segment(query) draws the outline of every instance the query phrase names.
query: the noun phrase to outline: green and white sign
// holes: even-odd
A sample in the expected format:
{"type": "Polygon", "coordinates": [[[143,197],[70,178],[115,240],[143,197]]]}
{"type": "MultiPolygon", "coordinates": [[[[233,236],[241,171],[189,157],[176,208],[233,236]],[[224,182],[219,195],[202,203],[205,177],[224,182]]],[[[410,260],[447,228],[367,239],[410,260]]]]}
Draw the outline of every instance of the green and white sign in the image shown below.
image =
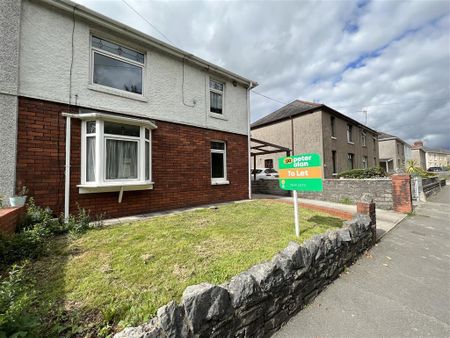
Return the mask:
{"type": "Polygon", "coordinates": [[[320,154],[310,153],[308,154],[304,154],[280,158],[279,161],[279,180],[280,188],[284,190],[305,191],[323,191],[323,185],[321,161],[320,154]]]}

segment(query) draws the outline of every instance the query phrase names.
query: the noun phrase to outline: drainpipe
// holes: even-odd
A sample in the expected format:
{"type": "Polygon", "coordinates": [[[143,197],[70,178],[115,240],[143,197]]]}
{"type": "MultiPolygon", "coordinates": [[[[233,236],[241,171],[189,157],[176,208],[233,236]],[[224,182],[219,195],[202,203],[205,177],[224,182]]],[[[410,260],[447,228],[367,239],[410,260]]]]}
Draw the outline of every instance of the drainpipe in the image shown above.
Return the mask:
{"type": "MultiPolygon", "coordinates": [[[[252,196],[251,185],[251,133],[250,122],[251,118],[250,107],[250,93],[251,89],[255,87],[251,81],[247,90],[247,104],[248,132],[248,196],[250,200],[252,196]]],[[[256,166],[255,164],[255,168],[256,170],[256,166]]]]}
{"type": "Polygon", "coordinates": [[[66,132],[65,147],[65,180],[64,203],[64,217],[66,221],[69,216],[69,205],[70,199],[69,201],[70,193],[70,159],[71,137],[71,117],[66,115],[66,132]]]}

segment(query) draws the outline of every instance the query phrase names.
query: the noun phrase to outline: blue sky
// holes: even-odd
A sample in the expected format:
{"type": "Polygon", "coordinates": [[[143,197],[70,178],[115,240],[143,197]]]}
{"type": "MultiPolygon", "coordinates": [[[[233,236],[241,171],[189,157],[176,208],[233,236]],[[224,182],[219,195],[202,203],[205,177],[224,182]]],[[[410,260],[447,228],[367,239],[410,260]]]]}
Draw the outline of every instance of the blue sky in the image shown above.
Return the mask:
{"type": "MultiPolygon", "coordinates": [[[[368,125],[372,128],[399,136],[409,142],[422,139],[428,147],[450,147],[450,1],[442,1],[257,1],[159,1],[125,0],[156,27],[178,47],[259,82],[260,86],[255,90],[277,100],[272,101],[256,94],[252,95],[252,122],[284,105],[276,101],[288,103],[296,98],[324,103],[364,123],[364,109],[368,112],[368,125]]],[[[162,40],[163,36],[135,13],[121,0],[77,0],[77,2],[162,40]]]]}

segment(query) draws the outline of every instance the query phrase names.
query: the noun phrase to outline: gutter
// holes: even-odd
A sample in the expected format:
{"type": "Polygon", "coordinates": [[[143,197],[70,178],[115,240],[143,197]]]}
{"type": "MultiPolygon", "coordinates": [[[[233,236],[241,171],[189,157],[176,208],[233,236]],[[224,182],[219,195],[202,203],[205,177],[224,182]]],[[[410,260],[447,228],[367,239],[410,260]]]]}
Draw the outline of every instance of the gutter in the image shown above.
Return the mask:
{"type": "Polygon", "coordinates": [[[73,9],[77,10],[75,15],[79,17],[126,36],[130,38],[163,51],[171,55],[182,59],[184,58],[196,65],[236,81],[247,86],[249,85],[253,88],[257,86],[258,83],[234,73],[191,54],[139,31],[110,18],[71,1],[67,0],[41,0],[38,2],[44,3],[50,6],[55,7],[68,13],[73,14],[73,9]]]}

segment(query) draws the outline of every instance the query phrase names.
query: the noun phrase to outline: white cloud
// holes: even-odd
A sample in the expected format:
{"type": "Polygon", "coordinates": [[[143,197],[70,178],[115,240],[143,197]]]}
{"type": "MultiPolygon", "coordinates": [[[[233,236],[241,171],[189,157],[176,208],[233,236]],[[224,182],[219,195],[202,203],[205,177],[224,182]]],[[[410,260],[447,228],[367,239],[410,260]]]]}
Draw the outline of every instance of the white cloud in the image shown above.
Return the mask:
{"type": "MultiPolygon", "coordinates": [[[[241,2],[227,1],[148,1],[126,0],[137,10],[163,32],[179,47],[245,76],[258,81],[261,85],[257,90],[284,102],[299,98],[323,102],[360,121],[365,121],[361,109],[367,108],[371,127],[395,134],[409,141],[422,139],[431,147],[450,147],[450,3],[446,1],[318,1],[241,2]],[[353,63],[358,63],[357,68],[347,67],[353,63]]],[[[163,40],[164,38],[120,1],[77,0],[88,7],[163,40]]],[[[280,104],[252,94],[252,119],[255,120],[279,108],[280,104]]]]}

